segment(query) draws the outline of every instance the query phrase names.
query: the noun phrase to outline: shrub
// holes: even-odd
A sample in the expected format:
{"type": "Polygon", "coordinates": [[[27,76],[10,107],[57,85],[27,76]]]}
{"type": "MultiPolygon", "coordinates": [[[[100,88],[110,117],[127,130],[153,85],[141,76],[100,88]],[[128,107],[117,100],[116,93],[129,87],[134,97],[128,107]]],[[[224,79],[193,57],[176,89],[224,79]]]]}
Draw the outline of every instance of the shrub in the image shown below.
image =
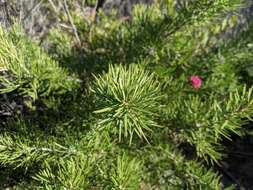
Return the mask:
{"type": "Polygon", "coordinates": [[[155,113],[159,104],[158,99],[160,98],[159,85],[155,80],[153,75],[134,65],[130,65],[129,68],[123,67],[124,66],[109,67],[109,71],[102,76],[96,77],[92,90],[95,96],[95,103],[98,107],[95,113],[99,114],[103,114],[102,120],[98,124],[104,127],[108,126],[108,130],[117,134],[118,134],[120,142],[122,136],[129,138],[131,144],[133,134],[137,134],[141,138],[147,139],[145,133],[146,131],[150,131],[152,126],[156,126],[157,125],[154,119],[155,113]]]}
{"type": "Polygon", "coordinates": [[[253,104],[251,79],[252,45],[253,24],[249,23],[247,27],[226,38],[221,37],[237,27],[239,17],[236,13],[242,4],[241,0],[202,0],[180,1],[167,0],[157,2],[152,5],[137,5],[130,20],[118,20],[99,13],[99,21],[82,23],[80,18],[73,20],[79,29],[85,27],[79,33],[82,44],[71,43],[71,36],[59,30],[52,31],[51,42],[56,48],[45,53],[38,45],[28,39],[18,30],[0,30],[0,64],[5,73],[1,78],[1,93],[7,95],[15,93],[21,96],[29,96],[35,100],[55,105],[54,109],[36,110],[28,116],[24,113],[6,121],[3,125],[0,138],[0,164],[7,169],[6,175],[15,169],[26,174],[24,181],[15,183],[18,188],[45,189],[168,189],[220,189],[224,188],[218,168],[226,152],[222,142],[225,139],[231,140],[232,135],[244,136],[246,130],[243,126],[249,122],[253,113],[253,104]],[[234,16],[226,17],[229,12],[234,16]],[[245,78],[244,73],[248,74],[245,78]]]}

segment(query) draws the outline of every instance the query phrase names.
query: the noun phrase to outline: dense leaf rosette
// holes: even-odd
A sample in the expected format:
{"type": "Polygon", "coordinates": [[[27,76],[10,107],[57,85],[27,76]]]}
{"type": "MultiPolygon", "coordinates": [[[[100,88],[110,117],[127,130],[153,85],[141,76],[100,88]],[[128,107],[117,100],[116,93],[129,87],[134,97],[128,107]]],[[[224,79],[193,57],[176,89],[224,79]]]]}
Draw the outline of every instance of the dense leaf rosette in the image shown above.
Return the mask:
{"type": "Polygon", "coordinates": [[[101,120],[98,124],[102,127],[107,127],[113,130],[111,132],[118,134],[120,141],[123,135],[125,137],[130,137],[130,144],[132,140],[133,134],[137,134],[139,137],[147,140],[145,132],[147,131],[151,131],[151,127],[156,126],[155,118],[158,105],[160,89],[158,82],[155,79],[154,75],[146,71],[142,68],[136,65],[131,65],[127,67],[121,65],[117,66],[110,66],[108,73],[95,77],[95,81],[92,87],[92,91],[95,95],[96,101],[98,108],[95,113],[99,114],[101,120]]]}

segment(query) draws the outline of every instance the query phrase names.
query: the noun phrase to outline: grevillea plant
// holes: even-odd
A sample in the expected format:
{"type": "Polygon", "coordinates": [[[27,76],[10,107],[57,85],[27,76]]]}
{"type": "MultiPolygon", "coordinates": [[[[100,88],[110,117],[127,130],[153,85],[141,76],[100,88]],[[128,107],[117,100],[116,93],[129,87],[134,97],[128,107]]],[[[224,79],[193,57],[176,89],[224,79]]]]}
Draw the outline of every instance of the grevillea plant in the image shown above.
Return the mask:
{"type": "Polygon", "coordinates": [[[92,92],[93,92],[95,96],[96,104],[98,107],[94,113],[101,115],[101,121],[97,124],[102,127],[108,128],[110,132],[118,134],[119,138],[119,141],[121,141],[122,136],[126,137],[131,144],[134,133],[141,138],[147,139],[145,133],[152,130],[152,128],[158,125],[154,119],[158,117],[157,112],[159,105],[159,99],[161,98],[160,91],[160,87],[153,74],[145,71],[137,65],[131,65],[127,68],[120,65],[116,67],[109,66],[109,72],[101,76],[95,78],[92,92]]]}
{"type": "Polygon", "coordinates": [[[98,13],[96,21],[84,20],[75,12],[69,11],[68,16],[76,29],[74,36],[57,28],[52,30],[47,39],[48,49],[42,49],[37,42],[32,42],[16,27],[0,30],[0,100],[7,104],[10,98],[17,96],[26,109],[15,112],[15,116],[1,119],[0,142],[0,187],[9,187],[15,175],[15,189],[78,190],[86,189],[117,190],[167,190],[188,190],[233,189],[233,183],[224,185],[220,168],[227,149],[223,144],[223,140],[232,140],[232,136],[243,136],[247,131],[244,127],[251,119],[253,112],[252,79],[251,66],[253,59],[252,53],[253,27],[252,23],[232,34],[242,16],[237,12],[249,5],[239,0],[193,0],[187,1],[165,0],[157,0],[153,5],[136,5],[129,19],[116,19],[114,14],[104,15],[102,11],[98,13]],[[73,39],[78,35],[81,43],[75,44],[73,39]],[[28,97],[30,104],[26,103],[28,97]]]}

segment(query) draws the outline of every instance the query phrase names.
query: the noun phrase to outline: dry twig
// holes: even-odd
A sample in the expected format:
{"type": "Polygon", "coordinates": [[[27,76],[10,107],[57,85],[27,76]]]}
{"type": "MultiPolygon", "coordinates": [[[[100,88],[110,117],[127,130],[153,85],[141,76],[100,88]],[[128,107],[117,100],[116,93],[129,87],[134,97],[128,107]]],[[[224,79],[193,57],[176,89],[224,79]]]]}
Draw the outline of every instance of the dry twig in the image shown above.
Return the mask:
{"type": "Polygon", "coordinates": [[[77,41],[78,45],[81,46],[81,41],[77,32],[77,29],[70,14],[66,0],[64,0],[64,9],[70,23],[72,27],[73,32],[77,41]]]}

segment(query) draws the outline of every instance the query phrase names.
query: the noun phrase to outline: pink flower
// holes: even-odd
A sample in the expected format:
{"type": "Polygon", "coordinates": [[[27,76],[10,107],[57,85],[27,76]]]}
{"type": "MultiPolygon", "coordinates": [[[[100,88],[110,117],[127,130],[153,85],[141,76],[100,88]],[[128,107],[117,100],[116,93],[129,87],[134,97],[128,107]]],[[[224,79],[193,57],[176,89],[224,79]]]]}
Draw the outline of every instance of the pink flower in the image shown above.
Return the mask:
{"type": "Polygon", "coordinates": [[[202,81],[200,77],[198,76],[191,76],[190,79],[191,83],[193,88],[198,89],[201,87],[202,81]]]}

